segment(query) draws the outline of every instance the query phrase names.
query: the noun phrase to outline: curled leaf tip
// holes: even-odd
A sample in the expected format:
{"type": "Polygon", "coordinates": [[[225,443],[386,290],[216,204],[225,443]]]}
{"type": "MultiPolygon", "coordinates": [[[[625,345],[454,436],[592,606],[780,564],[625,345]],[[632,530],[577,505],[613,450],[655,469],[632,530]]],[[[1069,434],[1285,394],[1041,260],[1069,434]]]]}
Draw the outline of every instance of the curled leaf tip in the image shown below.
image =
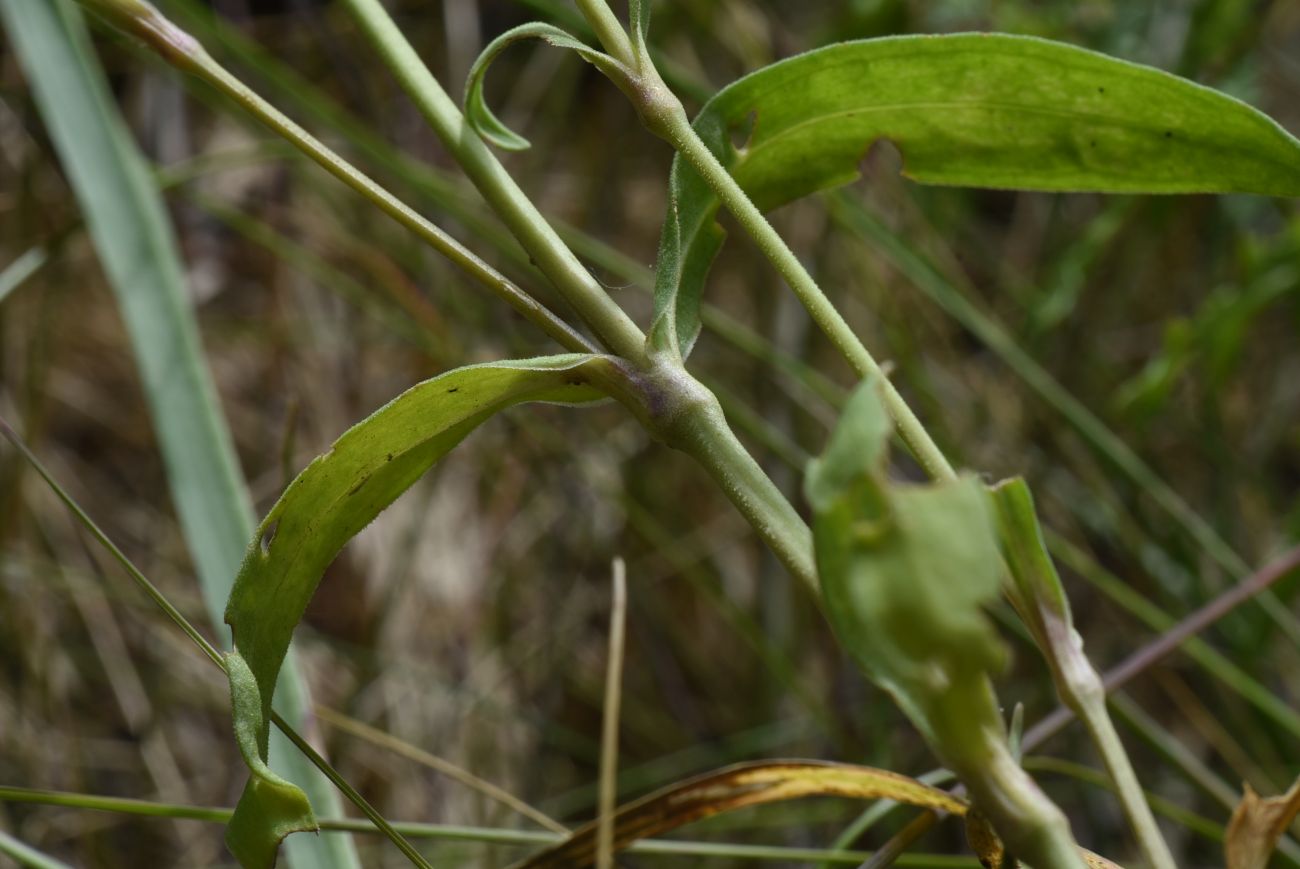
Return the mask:
{"type": "Polygon", "coordinates": [[[487,46],[472,65],[467,81],[464,102],[464,112],[471,129],[491,144],[504,150],[520,151],[530,147],[528,140],[509,129],[487,106],[483,86],[487,69],[499,54],[512,44],[529,39],[540,39],[553,46],[574,51],[584,60],[592,64],[626,92],[630,85],[632,74],[630,70],[609,55],[592,48],[558,27],[544,23],[534,22],[517,27],[499,36],[487,46]]]}

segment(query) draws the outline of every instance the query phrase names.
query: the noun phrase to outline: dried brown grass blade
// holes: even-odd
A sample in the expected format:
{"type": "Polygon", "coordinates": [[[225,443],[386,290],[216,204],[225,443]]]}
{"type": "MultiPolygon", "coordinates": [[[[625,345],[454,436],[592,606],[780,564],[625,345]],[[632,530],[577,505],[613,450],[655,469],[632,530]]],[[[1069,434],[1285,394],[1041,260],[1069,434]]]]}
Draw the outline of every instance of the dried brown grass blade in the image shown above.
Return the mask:
{"type": "MultiPolygon", "coordinates": [[[[680,782],[621,807],[614,815],[613,847],[616,852],[641,839],[659,835],[699,819],[745,807],[809,796],[834,796],[864,800],[885,798],[915,806],[963,815],[967,805],[955,797],[900,774],[864,766],[812,761],[781,760],[738,764],[680,782]]],[[[593,822],[578,829],[567,839],[516,865],[520,869],[569,869],[591,865],[595,861],[597,828],[593,822]]]]}

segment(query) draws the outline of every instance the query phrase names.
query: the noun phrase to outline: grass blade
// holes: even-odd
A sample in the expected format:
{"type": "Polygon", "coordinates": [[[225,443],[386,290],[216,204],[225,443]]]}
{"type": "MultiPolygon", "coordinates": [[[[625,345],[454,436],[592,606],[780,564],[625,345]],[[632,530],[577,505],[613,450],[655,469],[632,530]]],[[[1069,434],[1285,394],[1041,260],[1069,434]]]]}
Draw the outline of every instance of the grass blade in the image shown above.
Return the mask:
{"type": "Polygon", "coordinates": [[[70,869],[69,865],[55,859],[27,845],[10,834],[0,831],[0,853],[12,858],[19,866],[34,867],[38,869],[70,869]]]}
{"type": "MultiPolygon", "coordinates": [[[[77,198],[131,338],[179,519],[198,575],[213,628],[228,646],[222,613],[254,521],[229,434],[202,352],[197,324],[185,292],[182,268],[161,199],[144,160],[120,120],[76,9],[66,2],[31,3],[26,0],[0,0],[0,13],[77,198]]],[[[289,859],[298,866],[350,868],[360,866],[347,837],[300,838],[290,848],[289,859]]],[[[277,735],[282,771],[307,787],[312,800],[325,814],[339,813],[338,797],[310,764],[277,735]]],[[[311,703],[291,660],[279,702],[288,720],[300,723],[311,703]]]]}

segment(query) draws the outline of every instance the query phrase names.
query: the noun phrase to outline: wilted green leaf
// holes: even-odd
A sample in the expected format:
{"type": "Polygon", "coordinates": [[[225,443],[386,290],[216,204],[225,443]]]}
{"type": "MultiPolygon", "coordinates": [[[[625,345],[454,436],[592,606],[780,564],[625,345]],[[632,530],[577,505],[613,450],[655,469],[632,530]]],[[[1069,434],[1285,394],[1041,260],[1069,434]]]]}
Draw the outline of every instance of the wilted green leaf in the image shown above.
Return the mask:
{"type": "MultiPolygon", "coordinates": [[[[693,124],[698,134],[763,210],[857,178],[859,163],[872,143],[887,139],[901,150],[905,175],[921,183],[1038,190],[1166,193],[1243,192],[1300,197],[1300,143],[1269,118],[1233,98],[1163,72],[1058,43],[997,33],[887,38],[834,45],[785,60],[744,77],[724,89],[703,108],[693,124]]],[[[698,301],[703,278],[724,237],[713,219],[719,203],[702,179],[679,158],[674,164],[670,193],[672,205],[661,239],[656,291],[657,337],[661,347],[688,351],[698,332],[698,301]]]]}
{"type": "Polygon", "coordinates": [[[235,651],[227,657],[238,741],[253,774],[227,835],[233,850],[247,866],[262,866],[267,844],[308,823],[310,808],[297,790],[265,769],[271,702],[279,670],[292,634],[326,569],[346,543],[479,424],[507,406],[532,401],[575,403],[595,401],[603,396],[588,383],[587,368],[594,356],[568,355],[459,368],[415,386],[349,430],[326,452],[299,474],[261,524],[247,552],[227,606],[226,620],[234,632],[235,651]]]}
{"type": "Polygon", "coordinates": [[[1084,864],[1065,817],[1018,766],[1010,749],[990,676],[1003,667],[1006,651],[982,609],[999,595],[1004,571],[984,484],[972,475],[930,485],[894,484],[887,477],[885,462],[887,414],[877,379],[868,377],[848,401],[825,454],[809,465],[805,488],[813,509],[814,550],[827,616],[840,642],[872,680],[891,694],[944,764],[956,773],[1013,851],[1036,865],[1081,868],[1084,864]]]}
{"type": "Polygon", "coordinates": [[[824,455],[809,465],[805,490],[813,507],[814,546],[827,615],[840,641],[874,682],[888,689],[937,750],[960,753],[966,732],[973,734],[983,728],[1001,729],[1001,721],[987,676],[1004,664],[1005,650],[981,608],[997,597],[1001,584],[1000,557],[982,484],[974,476],[929,486],[893,485],[887,477],[884,462],[889,419],[874,378],[866,380],[847,403],[824,455]]]}

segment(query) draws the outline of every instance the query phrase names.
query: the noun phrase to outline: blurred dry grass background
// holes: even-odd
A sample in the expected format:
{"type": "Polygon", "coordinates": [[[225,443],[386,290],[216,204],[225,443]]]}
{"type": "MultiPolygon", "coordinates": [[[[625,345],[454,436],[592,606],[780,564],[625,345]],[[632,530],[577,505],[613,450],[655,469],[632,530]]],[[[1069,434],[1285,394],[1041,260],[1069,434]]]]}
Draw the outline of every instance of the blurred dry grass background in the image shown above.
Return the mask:
{"type": "MultiPolygon", "coordinates": [[[[917,737],[836,649],[818,613],[694,466],[650,441],[617,406],[519,408],[483,428],[353,543],[329,572],[297,637],[316,700],[466,767],[569,823],[593,814],[611,556],[626,556],[631,585],[620,788],[626,797],[733,760],[796,755],[867,763],[917,775],[933,765],[917,737]]],[[[798,203],[775,217],[956,459],[995,478],[1022,472],[1036,489],[1045,520],[1072,548],[1066,580],[1091,656],[1104,669],[1154,634],[1086,580],[1107,571],[1178,618],[1223,588],[1229,577],[1153,498],[1025,382],[1023,372],[933,302],[934,293],[959,292],[1122,438],[1253,566],[1300,537],[1300,213],[1292,203],[1242,197],[1112,198],[921,189],[897,178],[897,157],[878,149],[845,198],[798,203]],[[877,217],[871,233],[852,228],[853,205],[877,217]]],[[[210,361],[257,509],[265,512],[289,478],[347,427],[414,382],[463,363],[552,351],[545,341],[364,203],[136,47],[98,28],[96,42],[128,121],[164,179],[210,361]]],[[[0,451],[0,783],[230,806],[245,778],[228,726],[226,685],[100,554],[10,450],[0,451]]],[[[12,52],[0,40],[0,270],[36,249],[45,265],[0,301],[0,407],[90,513],[196,623],[203,615],[123,327],[12,52]]],[[[1170,69],[1238,95],[1300,132],[1300,5],[1284,0],[776,3],[656,3],[655,41],[696,99],[755,66],[837,39],[982,28],[1045,35],[1170,69]]],[[[187,0],[162,0],[217,56],[534,292],[546,285],[477,205],[411,107],[333,3],[215,0],[219,24],[187,0]],[[321,111],[352,119],[331,129],[321,111]]],[[[573,58],[543,47],[509,52],[488,81],[492,104],[534,147],[505,161],[546,213],[580,232],[594,272],[644,325],[649,296],[636,286],[654,260],[670,155],[609,85],[573,58]]],[[[693,363],[722,393],[737,425],[786,489],[798,494],[803,457],[820,449],[848,374],[746,242],[733,238],[710,279],[711,322],[693,363]]],[[[1184,657],[1177,656],[1138,681],[1126,695],[1148,713],[1125,731],[1147,788],[1221,825],[1227,815],[1196,770],[1273,793],[1300,773],[1296,736],[1184,657]]],[[[79,866],[228,866],[216,825],[2,804],[0,828],[79,866]]],[[[506,827],[523,823],[478,794],[322,723],[315,734],[344,774],[390,818],[506,827]]],[[[575,12],[562,2],[404,1],[390,5],[453,94],[485,39],[532,16],[566,22],[575,12]]],[[[753,810],[684,831],[690,837],[826,847],[861,807],[815,801],[753,810]]],[[[1300,655],[1251,608],[1206,637],[1289,707],[1300,697],[1300,655]]],[[[1068,775],[1042,776],[1088,846],[1123,860],[1129,839],[1109,795],[1068,775]]],[[[1018,655],[999,691],[1034,721],[1055,706],[1045,671],[1026,642],[1008,629],[1018,655]]],[[[432,851],[439,865],[503,865],[520,849],[445,842],[432,851]]],[[[1183,866],[1222,865],[1213,840],[1170,823],[1183,866]]],[[[1068,732],[1045,746],[1047,755],[1094,763],[1080,734],[1068,732]]],[[[359,837],[365,866],[402,865],[385,841],[359,837]]],[[[925,850],[961,852],[951,825],[924,841],[925,850]]],[[[626,865],[686,865],[681,858],[635,857],[626,865]]]]}

